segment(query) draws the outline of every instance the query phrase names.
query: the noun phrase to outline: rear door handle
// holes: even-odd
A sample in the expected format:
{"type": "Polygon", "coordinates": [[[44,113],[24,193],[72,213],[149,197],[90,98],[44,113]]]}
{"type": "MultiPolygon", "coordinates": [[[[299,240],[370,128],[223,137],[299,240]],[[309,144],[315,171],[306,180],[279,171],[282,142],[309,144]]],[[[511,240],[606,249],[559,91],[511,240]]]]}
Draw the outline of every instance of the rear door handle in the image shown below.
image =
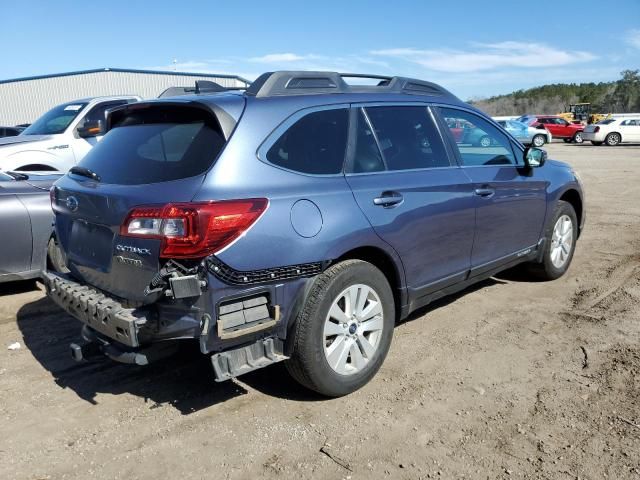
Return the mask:
{"type": "Polygon", "coordinates": [[[399,192],[394,192],[386,191],[381,194],[381,196],[373,199],[373,203],[378,206],[389,207],[394,206],[399,204],[403,202],[403,197],[399,192]]]}
{"type": "Polygon", "coordinates": [[[494,189],[485,187],[483,188],[479,188],[475,189],[474,193],[479,196],[486,197],[490,197],[494,195],[495,191],[494,189]]]}

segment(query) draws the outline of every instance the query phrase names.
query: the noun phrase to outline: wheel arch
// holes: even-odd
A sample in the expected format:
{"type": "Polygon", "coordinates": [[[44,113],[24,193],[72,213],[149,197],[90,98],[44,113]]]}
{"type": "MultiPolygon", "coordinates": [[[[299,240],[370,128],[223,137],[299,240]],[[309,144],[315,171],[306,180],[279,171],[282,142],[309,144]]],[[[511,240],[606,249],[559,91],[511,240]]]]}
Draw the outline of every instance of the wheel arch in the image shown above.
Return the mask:
{"type": "Polygon", "coordinates": [[[570,204],[571,204],[574,209],[575,210],[578,222],[578,237],[581,232],[580,226],[582,225],[583,211],[583,201],[578,191],[574,189],[569,189],[560,196],[559,200],[565,201],[570,204]]]}
{"type": "Polygon", "coordinates": [[[50,171],[54,172],[59,170],[58,169],[50,165],[37,163],[35,164],[29,164],[18,167],[13,170],[18,171],[50,171]]]}
{"type": "Polygon", "coordinates": [[[391,287],[394,297],[396,313],[396,321],[400,320],[404,314],[403,307],[407,302],[403,268],[397,262],[389,253],[379,247],[371,246],[364,246],[355,248],[344,253],[339,258],[335,259],[333,263],[337,263],[342,261],[356,259],[370,263],[380,270],[385,276],[391,287]]]}

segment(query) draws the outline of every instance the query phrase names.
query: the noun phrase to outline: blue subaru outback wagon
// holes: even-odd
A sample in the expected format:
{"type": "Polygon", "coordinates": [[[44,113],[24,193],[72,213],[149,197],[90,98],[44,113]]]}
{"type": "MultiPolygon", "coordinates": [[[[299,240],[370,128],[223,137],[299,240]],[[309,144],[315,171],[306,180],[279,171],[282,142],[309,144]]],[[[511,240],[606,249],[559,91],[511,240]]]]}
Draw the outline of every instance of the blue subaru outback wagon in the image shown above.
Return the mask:
{"type": "Polygon", "coordinates": [[[51,189],[56,234],[69,273],[44,272],[49,297],[83,323],[82,342],[70,346],[77,361],[99,353],[122,362],[145,364],[171,352],[180,339],[197,339],[202,353],[210,355],[215,379],[220,381],[284,360],[292,376],[305,386],[327,396],[347,395],[367,383],[378,371],[390,346],[395,323],[423,305],[523,262],[534,276],[550,280],[562,276],[569,266],[585,219],[582,188],[577,176],[567,164],[546,159],[546,151],[524,147],[489,118],[436,84],[407,78],[285,71],[263,74],[245,91],[227,91],[147,101],[119,107],[108,113],[105,138],[51,189]],[[492,140],[489,148],[465,144],[455,125],[470,124],[492,140]]]}

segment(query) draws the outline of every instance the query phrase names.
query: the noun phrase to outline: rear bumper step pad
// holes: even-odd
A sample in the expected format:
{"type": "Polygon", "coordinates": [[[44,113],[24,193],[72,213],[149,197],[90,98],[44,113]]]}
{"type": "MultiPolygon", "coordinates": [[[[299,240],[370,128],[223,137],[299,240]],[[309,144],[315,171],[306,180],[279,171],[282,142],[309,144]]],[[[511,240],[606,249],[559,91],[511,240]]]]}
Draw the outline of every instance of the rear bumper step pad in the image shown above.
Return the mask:
{"type": "Polygon", "coordinates": [[[272,338],[266,338],[246,346],[212,355],[211,359],[214,370],[216,382],[221,382],[243,374],[289,358],[283,354],[283,344],[281,340],[272,338]]]}
{"type": "Polygon", "coordinates": [[[64,277],[50,272],[43,272],[43,277],[49,297],[58,305],[74,317],[98,332],[125,345],[132,347],[140,346],[138,335],[139,328],[146,322],[146,318],[140,318],[133,315],[134,309],[124,307],[117,301],[97,290],[64,277]]]}

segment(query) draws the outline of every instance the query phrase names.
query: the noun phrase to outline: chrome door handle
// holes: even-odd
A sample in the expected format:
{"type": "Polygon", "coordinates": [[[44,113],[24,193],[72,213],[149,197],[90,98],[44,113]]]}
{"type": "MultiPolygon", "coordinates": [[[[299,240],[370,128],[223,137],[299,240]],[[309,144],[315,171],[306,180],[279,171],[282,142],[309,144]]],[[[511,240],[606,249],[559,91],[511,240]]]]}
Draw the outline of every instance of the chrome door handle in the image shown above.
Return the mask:
{"type": "Polygon", "coordinates": [[[403,196],[399,193],[395,192],[383,192],[380,197],[374,198],[373,201],[374,205],[388,207],[400,204],[403,200],[403,196]]]}
{"type": "Polygon", "coordinates": [[[495,190],[491,188],[478,188],[474,190],[475,195],[476,195],[484,197],[490,197],[494,195],[495,194],[495,190]]]}

